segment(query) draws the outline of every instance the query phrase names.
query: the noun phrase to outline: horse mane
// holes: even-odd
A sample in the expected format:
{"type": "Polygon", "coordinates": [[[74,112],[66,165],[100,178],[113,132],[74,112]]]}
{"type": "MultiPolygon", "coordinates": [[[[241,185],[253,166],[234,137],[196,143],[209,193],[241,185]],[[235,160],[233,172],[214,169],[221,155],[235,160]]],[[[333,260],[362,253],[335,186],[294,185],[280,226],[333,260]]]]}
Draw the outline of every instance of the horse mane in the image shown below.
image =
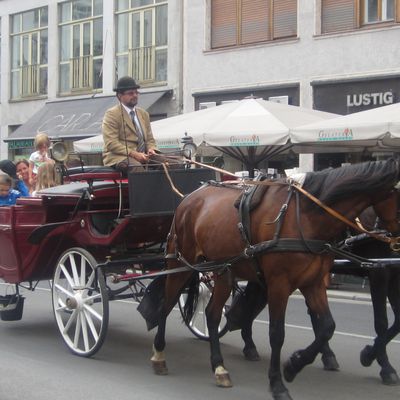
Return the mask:
{"type": "Polygon", "coordinates": [[[397,183],[398,179],[398,168],[397,161],[392,158],[386,161],[373,161],[345,166],[333,169],[331,168],[316,172],[307,172],[303,188],[318,198],[327,205],[331,205],[339,199],[354,195],[368,192],[372,192],[376,190],[389,189],[397,183]]]}

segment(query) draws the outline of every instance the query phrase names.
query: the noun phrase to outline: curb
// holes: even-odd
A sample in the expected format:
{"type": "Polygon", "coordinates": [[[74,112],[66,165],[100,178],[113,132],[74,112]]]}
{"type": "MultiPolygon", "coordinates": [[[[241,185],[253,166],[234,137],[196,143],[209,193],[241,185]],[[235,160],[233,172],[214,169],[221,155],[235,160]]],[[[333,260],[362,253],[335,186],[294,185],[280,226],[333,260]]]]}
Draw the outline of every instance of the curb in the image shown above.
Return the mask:
{"type": "MultiPolygon", "coordinates": [[[[358,292],[342,290],[336,290],[328,289],[327,292],[328,299],[336,299],[351,300],[358,301],[371,302],[371,297],[369,293],[358,292]]],[[[302,297],[301,291],[297,290],[291,295],[302,297]]]]}
{"type": "Polygon", "coordinates": [[[349,300],[362,301],[371,302],[371,297],[369,293],[356,292],[346,291],[334,290],[328,289],[327,292],[328,298],[346,299],[349,300]]]}

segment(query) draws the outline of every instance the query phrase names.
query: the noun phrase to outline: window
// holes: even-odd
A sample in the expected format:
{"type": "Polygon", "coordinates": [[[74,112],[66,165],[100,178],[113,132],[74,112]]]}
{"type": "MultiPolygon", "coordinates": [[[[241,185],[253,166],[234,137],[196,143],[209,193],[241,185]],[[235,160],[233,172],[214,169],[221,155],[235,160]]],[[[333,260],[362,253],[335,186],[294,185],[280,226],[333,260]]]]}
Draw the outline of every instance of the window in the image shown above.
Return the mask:
{"type": "Polygon", "coordinates": [[[47,83],[48,31],[47,27],[48,23],[47,18],[48,17],[47,6],[17,14],[11,15],[11,31],[10,35],[11,47],[11,99],[18,99],[43,95],[47,95],[47,83]]]}
{"type": "Polygon", "coordinates": [[[297,0],[211,0],[211,48],[216,48],[249,44],[262,42],[297,36],[297,0]]]}
{"type": "Polygon", "coordinates": [[[102,88],[103,39],[103,20],[102,16],[103,4],[103,0],[74,0],[59,4],[60,57],[60,93],[90,92],[102,88]]]}
{"type": "Polygon", "coordinates": [[[361,9],[362,17],[362,22],[363,24],[379,22],[394,20],[395,11],[394,13],[395,0],[363,0],[361,9]]]}
{"type": "Polygon", "coordinates": [[[167,1],[157,0],[120,0],[116,2],[117,26],[116,45],[117,75],[120,77],[126,75],[132,76],[142,85],[158,83],[167,81],[168,29],[168,6],[167,1]]]}
{"type": "Polygon", "coordinates": [[[373,24],[386,23],[395,23],[400,21],[400,0],[321,0],[321,33],[332,33],[357,29],[365,27],[369,27],[373,24]]]}

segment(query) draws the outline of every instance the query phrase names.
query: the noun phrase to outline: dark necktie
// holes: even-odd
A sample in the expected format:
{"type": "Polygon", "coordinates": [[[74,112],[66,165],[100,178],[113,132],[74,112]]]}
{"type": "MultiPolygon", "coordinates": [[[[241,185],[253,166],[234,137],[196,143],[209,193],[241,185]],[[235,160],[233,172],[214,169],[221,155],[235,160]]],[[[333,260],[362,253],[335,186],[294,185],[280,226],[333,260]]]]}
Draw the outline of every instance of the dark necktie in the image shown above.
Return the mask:
{"type": "Polygon", "coordinates": [[[135,128],[138,139],[138,143],[137,150],[139,152],[145,152],[146,150],[146,146],[144,140],[144,136],[140,126],[140,122],[136,122],[135,114],[135,111],[131,110],[133,111],[130,111],[130,116],[133,124],[135,128]]]}

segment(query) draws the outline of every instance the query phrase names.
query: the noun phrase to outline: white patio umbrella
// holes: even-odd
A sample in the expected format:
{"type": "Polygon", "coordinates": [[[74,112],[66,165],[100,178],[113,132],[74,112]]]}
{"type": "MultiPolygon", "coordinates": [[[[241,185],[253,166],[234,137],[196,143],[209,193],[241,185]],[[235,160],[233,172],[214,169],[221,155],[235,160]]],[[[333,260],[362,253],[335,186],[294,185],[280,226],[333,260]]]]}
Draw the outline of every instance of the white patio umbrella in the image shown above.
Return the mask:
{"type": "MultiPolygon", "coordinates": [[[[204,144],[215,147],[220,150],[243,162],[249,170],[255,168],[259,162],[276,154],[283,152],[292,146],[289,141],[289,131],[293,127],[338,116],[333,114],[295,106],[281,104],[256,98],[247,98],[241,100],[202,110],[188,113],[153,122],[152,126],[153,134],[160,149],[175,148],[182,146],[181,141],[185,135],[191,136],[196,145],[204,144]]],[[[96,137],[75,142],[75,151],[81,151],[99,149],[102,138],[96,137]]]]}
{"type": "Polygon", "coordinates": [[[329,148],[333,146],[362,147],[389,148],[392,146],[400,146],[400,103],[393,104],[343,116],[331,119],[293,128],[290,133],[291,142],[295,143],[307,144],[329,148]]]}
{"type": "Polygon", "coordinates": [[[102,152],[104,143],[102,135],[98,135],[76,141],[75,140],[73,144],[75,152],[80,153],[100,153],[102,152]]]}

